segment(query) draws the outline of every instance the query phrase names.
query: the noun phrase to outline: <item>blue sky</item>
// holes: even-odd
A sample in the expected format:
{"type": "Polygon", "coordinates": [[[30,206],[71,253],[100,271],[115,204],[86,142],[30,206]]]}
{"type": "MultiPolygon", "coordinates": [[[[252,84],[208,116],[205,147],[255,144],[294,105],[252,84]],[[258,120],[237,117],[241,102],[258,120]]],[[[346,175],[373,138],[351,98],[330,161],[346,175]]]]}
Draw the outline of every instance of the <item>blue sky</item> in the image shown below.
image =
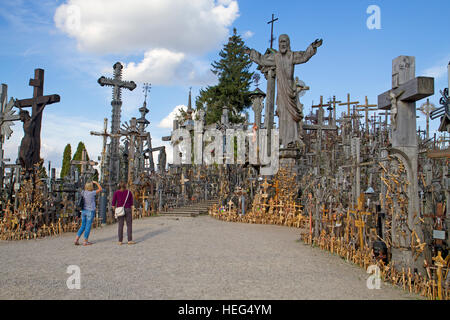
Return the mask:
{"type": "MultiPolygon", "coordinates": [[[[111,90],[98,85],[97,80],[101,75],[110,76],[113,64],[118,60],[126,65],[125,79],[137,81],[139,87],[132,92],[124,94],[122,122],[139,115],[138,110],[143,101],[142,82],[152,82],[152,89],[149,99],[149,128],[156,146],[161,144],[161,137],[170,134],[170,129],[164,123],[170,123],[170,119],[163,120],[178,106],[187,104],[189,87],[193,86],[193,97],[203,86],[216,83],[209,70],[211,61],[218,59],[218,53],[234,27],[244,36],[247,46],[263,52],[269,46],[270,28],[267,24],[273,12],[279,19],[274,26],[275,37],[285,32],[290,36],[292,50],[303,50],[318,37],[325,41],[316,54],[307,64],[297,66],[296,75],[312,88],[302,99],[308,114],[312,101],[317,104],[321,95],[326,99],[334,95],[340,100],[345,100],[348,93],[361,103],[367,95],[370,103],[376,103],[377,95],[391,88],[391,60],[400,55],[416,56],[416,75],[435,76],[435,95],[429,99],[438,106],[439,91],[448,85],[446,68],[450,58],[450,43],[447,39],[450,28],[450,1],[385,1],[301,1],[211,0],[134,0],[124,1],[112,0],[28,1],[0,0],[0,36],[2,47],[0,51],[0,82],[9,85],[9,96],[22,99],[32,96],[32,88],[28,86],[28,80],[33,76],[35,67],[45,69],[45,94],[60,94],[62,103],[49,106],[44,112],[41,155],[52,162],[54,166],[60,167],[64,145],[71,142],[73,149],[80,140],[86,143],[91,159],[100,155],[101,139],[89,136],[90,130],[101,130],[104,117],[111,118],[111,90]],[[365,24],[369,16],[366,11],[369,5],[378,5],[381,10],[381,30],[369,30],[365,24]],[[73,8],[78,8],[80,26],[72,29],[73,8]]],[[[15,161],[22,134],[21,123],[15,123],[13,137],[5,143],[6,155],[15,161]]],[[[422,115],[417,126],[426,127],[422,115]]],[[[438,119],[432,122],[433,131],[438,127],[438,119]]],[[[266,90],[264,81],[259,88],[266,90]]]]}

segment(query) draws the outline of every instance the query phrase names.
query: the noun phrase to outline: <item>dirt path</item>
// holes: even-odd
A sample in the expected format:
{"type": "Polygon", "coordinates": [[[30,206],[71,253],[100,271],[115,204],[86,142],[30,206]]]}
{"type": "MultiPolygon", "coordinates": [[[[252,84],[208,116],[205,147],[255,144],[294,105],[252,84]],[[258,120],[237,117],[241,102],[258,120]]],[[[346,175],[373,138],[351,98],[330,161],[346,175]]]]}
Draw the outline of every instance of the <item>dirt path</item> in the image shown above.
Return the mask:
{"type": "Polygon", "coordinates": [[[156,217],[134,221],[134,239],[138,242],[135,246],[117,245],[116,225],[93,230],[90,239],[95,244],[89,247],[73,246],[74,234],[38,240],[15,242],[0,242],[0,299],[420,299],[384,283],[380,290],[369,290],[366,285],[367,274],[360,268],[352,265],[333,255],[305,245],[299,242],[299,230],[284,227],[261,225],[235,224],[217,221],[207,215],[195,218],[156,217]],[[81,271],[81,290],[69,290],[66,284],[69,275],[66,268],[70,265],[78,265],[81,271]]]}

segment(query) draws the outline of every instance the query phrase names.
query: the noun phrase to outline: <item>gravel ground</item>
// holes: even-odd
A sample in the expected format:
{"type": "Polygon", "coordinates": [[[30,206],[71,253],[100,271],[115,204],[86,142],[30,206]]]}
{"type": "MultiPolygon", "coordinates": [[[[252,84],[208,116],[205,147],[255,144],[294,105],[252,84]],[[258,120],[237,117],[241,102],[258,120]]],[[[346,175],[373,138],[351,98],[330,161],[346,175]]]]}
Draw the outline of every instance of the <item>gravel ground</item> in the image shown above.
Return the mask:
{"type": "Polygon", "coordinates": [[[298,229],[275,226],[227,223],[216,220],[207,215],[195,218],[154,217],[134,221],[134,239],[138,244],[117,246],[116,225],[92,230],[90,240],[95,244],[87,247],[73,245],[75,234],[66,234],[62,236],[29,241],[13,242],[0,241],[0,299],[264,299],[421,299],[384,283],[380,290],[368,290],[366,284],[367,274],[360,268],[344,261],[340,257],[300,243],[298,229]],[[69,275],[67,269],[69,265],[78,265],[81,271],[81,290],[69,290],[66,284],[69,275]]]}

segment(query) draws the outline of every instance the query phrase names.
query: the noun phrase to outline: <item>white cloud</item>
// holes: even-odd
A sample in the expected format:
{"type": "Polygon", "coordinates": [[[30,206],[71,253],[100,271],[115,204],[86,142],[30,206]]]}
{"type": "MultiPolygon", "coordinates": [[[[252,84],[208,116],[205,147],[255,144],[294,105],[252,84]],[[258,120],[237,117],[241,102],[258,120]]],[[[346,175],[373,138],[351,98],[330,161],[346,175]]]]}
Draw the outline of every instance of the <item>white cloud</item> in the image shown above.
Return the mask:
{"type": "Polygon", "coordinates": [[[228,37],[228,29],[239,15],[238,4],[236,0],[135,0],[127,0],[125,4],[123,0],[68,0],[57,8],[54,17],[54,21],[57,28],[71,37],[76,39],[79,50],[87,52],[93,52],[102,54],[142,52],[152,49],[164,48],[173,52],[196,53],[204,53],[214,48],[228,37]]]}
{"type": "Polygon", "coordinates": [[[450,60],[450,56],[446,57],[448,58],[442,60],[437,64],[436,65],[431,67],[424,70],[424,76],[434,77],[432,78],[438,79],[446,75],[448,70],[448,61],[450,60]]]}
{"type": "MultiPolygon", "coordinates": [[[[62,157],[65,146],[70,142],[72,149],[72,156],[76,149],[78,144],[81,140],[85,144],[90,158],[95,161],[101,153],[102,141],[100,137],[90,135],[90,131],[101,131],[103,127],[102,121],[95,121],[80,117],[61,117],[48,112],[43,117],[41,136],[41,158],[44,158],[46,167],[48,162],[51,161],[53,167],[61,169],[62,163],[62,157]]],[[[12,128],[14,132],[11,139],[5,141],[5,156],[13,162],[17,159],[19,147],[23,136],[22,123],[16,121],[16,125],[12,128]]]]}
{"type": "Polygon", "coordinates": [[[126,79],[132,79],[138,82],[149,82],[155,85],[171,85],[175,84],[202,85],[210,84],[218,79],[209,69],[209,64],[202,62],[189,60],[184,53],[178,52],[173,52],[166,49],[154,49],[146,52],[142,61],[138,63],[132,62],[125,64],[123,73],[126,79]]]}
{"type": "Polygon", "coordinates": [[[243,37],[245,38],[243,39],[248,39],[254,36],[254,32],[253,32],[249,30],[249,31],[244,32],[243,37]]]}
{"type": "Polygon", "coordinates": [[[175,120],[175,117],[178,112],[179,109],[187,110],[187,107],[184,105],[178,105],[163,119],[161,121],[158,125],[159,128],[170,129],[174,128],[173,127],[173,120],[175,120]]]}

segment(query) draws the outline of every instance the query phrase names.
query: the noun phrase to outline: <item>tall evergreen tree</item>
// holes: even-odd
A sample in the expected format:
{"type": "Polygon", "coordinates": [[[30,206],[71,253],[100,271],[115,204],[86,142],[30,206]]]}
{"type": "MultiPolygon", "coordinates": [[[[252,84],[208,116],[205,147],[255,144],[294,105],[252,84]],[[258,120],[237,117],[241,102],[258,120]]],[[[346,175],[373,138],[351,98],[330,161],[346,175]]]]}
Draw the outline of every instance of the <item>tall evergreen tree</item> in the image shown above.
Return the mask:
{"type": "Polygon", "coordinates": [[[70,144],[67,144],[64,150],[63,156],[62,167],[60,174],[60,178],[62,179],[69,174],[70,170],[70,162],[72,157],[71,146],[70,144]]]}
{"type": "Polygon", "coordinates": [[[44,179],[48,178],[47,170],[46,169],[44,165],[44,159],[41,159],[39,167],[39,178],[44,179]]]}
{"type": "MultiPolygon", "coordinates": [[[[88,157],[87,151],[83,142],[80,141],[77,147],[77,149],[74,155],[72,160],[80,161],[83,160],[82,157],[83,150],[86,150],[86,159],[84,160],[89,160],[89,155],[88,157]]],[[[81,165],[77,165],[78,171],[81,172],[81,165]]]]}
{"type": "Polygon", "coordinates": [[[197,109],[203,108],[206,103],[206,123],[209,124],[217,122],[221,119],[223,105],[228,107],[230,111],[229,118],[231,123],[241,123],[246,119],[239,115],[248,108],[251,104],[249,92],[253,74],[250,70],[252,63],[248,56],[245,53],[246,46],[240,35],[237,34],[237,30],[234,28],[233,33],[228,42],[219,53],[220,61],[213,61],[211,70],[218,78],[219,83],[214,86],[209,86],[204,89],[200,90],[200,94],[196,100],[196,105],[197,109]]]}

